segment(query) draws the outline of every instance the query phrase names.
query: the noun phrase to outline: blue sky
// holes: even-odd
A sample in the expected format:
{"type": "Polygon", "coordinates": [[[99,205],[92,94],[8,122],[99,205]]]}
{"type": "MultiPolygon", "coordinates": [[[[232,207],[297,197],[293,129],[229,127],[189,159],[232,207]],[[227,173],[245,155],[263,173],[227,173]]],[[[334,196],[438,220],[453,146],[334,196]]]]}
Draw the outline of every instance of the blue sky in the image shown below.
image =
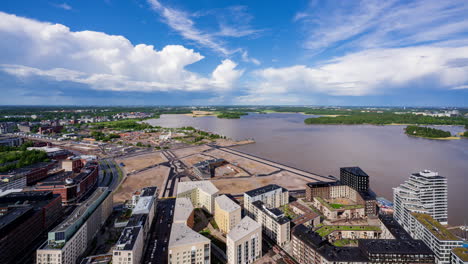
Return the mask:
{"type": "Polygon", "coordinates": [[[0,94],[0,104],[97,105],[206,105],[230,104],[243,105],[261,104],[278,105],[367,105],[468,106],[468,0],[373,1],[299,1],[129,0],[125,1],[103,0],[58,1],[54,0],[0,1],[0,94]]]}

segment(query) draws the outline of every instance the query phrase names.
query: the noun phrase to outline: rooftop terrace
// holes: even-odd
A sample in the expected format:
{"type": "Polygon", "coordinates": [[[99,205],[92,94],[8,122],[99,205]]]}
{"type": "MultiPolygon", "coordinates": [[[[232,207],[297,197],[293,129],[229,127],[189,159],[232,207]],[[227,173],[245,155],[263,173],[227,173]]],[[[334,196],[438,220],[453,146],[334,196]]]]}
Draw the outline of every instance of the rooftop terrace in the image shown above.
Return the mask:
{"type": "Polygon", "coordinates": [[[420,213],[414,213],[414,212],[410,214],[412,214],[416,220],[420,223],[426,228],[435,236],[440,240],[459,240],[458,238],[438,222],[429,215],[420,213]]]}
{"type": "Polygon", "coordinates": [[[453,253],[465,262],[468,262],[468,248],[462,247],[458,247],[460,248],[456,248],[452,249],[453,253]]]}

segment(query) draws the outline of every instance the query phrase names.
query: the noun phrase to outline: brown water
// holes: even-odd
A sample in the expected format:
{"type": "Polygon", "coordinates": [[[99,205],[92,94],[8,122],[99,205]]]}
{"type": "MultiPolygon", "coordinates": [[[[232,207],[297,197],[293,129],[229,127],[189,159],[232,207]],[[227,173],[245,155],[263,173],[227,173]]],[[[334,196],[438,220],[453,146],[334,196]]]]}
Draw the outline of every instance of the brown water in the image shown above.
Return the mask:
{"type": "MultiPolygon", "coordinates": [[[[448,178],[449,198],[449,224],[458,225],[468,221],[468,139],[441,141],[410,137],[403,133],[404,126],[340,125],[305,125],[303,121],[307,116],[300,114],[251,114],[240,119],[219,119],[215,117],[201,117],[195,118],[182,115],[162,115],[160,119],[149,120],[149,124],[167,127],[190,126],[220,134],[236,139],[254,138],[257,143],[236,147],[238,150],[253,154],[319,174],[339,176],[339,167],[350,166],[359,166],[370,175],[371,188],[379,195],[392,201],[392,189],[409,178],[409,174],[426,169],[437,171],[448,178]]],[[[453,133],[464,131],[463,127],[444,126],[443,129],[449,130],[453,133]]]]}

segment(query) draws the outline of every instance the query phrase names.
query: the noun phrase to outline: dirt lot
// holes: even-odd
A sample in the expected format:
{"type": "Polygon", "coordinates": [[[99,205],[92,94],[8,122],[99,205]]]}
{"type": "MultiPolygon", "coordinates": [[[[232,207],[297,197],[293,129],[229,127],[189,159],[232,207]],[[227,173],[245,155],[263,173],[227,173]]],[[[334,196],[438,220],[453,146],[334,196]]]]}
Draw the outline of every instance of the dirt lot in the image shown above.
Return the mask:
{"type": "Polygon", "coordinates": [[[224,147],[229,146],[238,145],[242,145],[255,143],[255,141],[253,140],[247,140],[237,141],[229,139],[217,139],[215,143],[216,143],[216,145],[224,147]]]}
{"type": "Polygon", "coordinates": [[[153,186],[157,186],[160,193],[163,187],[164,182],[168,175],[170,170],[169,167],[163,166],[159,166],[134,175],[132,175],[127,177],[113,197],[114,203],[118,203],[123,202],[126,200],[131,199],[132,193],[144,187],[153,186]]]}
{"type": "Polygon", "coordinates": [[[204,145],[199,145],[201,146],[196,146],[192,147],[179,149],[172,151],[178,158],[185,157],[190,155],[197,154],[201,152],[206,150],[211,149],[211,147],[204,145]]]}
{"type": "Polygon", "coordinates": [[[189,167],[191,167],[195,164],[199,162],[212,159],[211,157],[200,154],[194,154],[196,155],[191,155],[187,157],[180,159],[181,161],[189,167]]]}
{"type": "Polygon", "coordinates": [[[278,170],[278,169],[258,162],[241,157],[233,154],[215,149],[210,151],[206,152],[207,155],[209,155],[213,156],[217,158],[222,158],[229,162],[242,168],[248,172],[252,174],[269,174],[274,172],[278,170]]]}
{"type": "Polygon", "coordinates": [[[123,162],[125,165],[125,170],[128,172],[132,172],[133,170],[137,170],[145,168],[152,165],[157,164],[164,162],[168,161],[167,160],[160,152],[154,152],[156,153],[152,153],[124,159],[117,160],[117,163],[123,162]]]}
{"type": "Polygon", "coordinates": [[[210,179],[220,191],[221,193],[240,194],[250,190],[264,186],[270,184],[277,184],[287,189],[291,190],[304,189],[307,182],[312,182],[309,180],[307,180],[302,177],[294,176],[287,172],[280,172],[274,174],[270,176],[260,177],[245,178],[231,179],[210,179]]]}

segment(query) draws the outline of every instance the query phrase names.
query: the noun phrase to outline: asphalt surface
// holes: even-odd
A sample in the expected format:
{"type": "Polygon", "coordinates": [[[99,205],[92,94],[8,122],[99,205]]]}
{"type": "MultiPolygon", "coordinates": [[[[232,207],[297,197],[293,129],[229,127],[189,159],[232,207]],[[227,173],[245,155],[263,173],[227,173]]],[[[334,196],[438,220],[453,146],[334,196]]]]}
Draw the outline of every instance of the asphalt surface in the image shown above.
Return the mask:
{"type": "Polygon", "coordinates": [[[172,224],[175,202],[175,198],[169,198],[165,199],[160,199],[157,205],[156,213],[152,227],[149,236],[141,263],[148,264],[164,264],[168,263],[168,246],[172,224]]]}

